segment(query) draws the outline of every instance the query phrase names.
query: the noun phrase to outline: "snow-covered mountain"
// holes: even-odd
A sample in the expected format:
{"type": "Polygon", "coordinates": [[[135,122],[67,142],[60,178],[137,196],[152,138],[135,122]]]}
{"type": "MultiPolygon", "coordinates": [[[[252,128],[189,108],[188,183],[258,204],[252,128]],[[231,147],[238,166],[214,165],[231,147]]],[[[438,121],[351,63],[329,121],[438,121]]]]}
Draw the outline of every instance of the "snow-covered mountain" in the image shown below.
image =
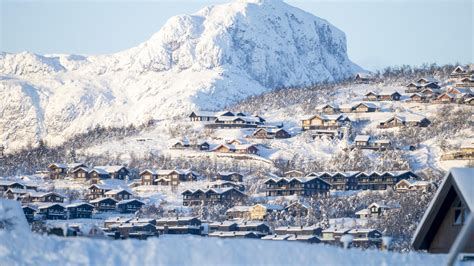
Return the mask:
{"type": "Polygon", "coordinates": [[[192,15],[181,15],[170,18],[162,28],[147,41],[136,47],[115,54],[95,56],[61,55],[38,55],[26,52],[17,54],[0,53],[0,141],[7,143],[7,149],[14,149],[43,138],[50,143],[59,143],[71,135],[85,131],[98,125],[115,126],[143,123],[150,119],[160,119],[186,113],[194,109],[217,109],[248,96],[278,87],[303,85],[346,78],[361,69],[347,57],[345,34],[327,21],[278,0],[239,0],[231,3],[207,7],[192,15]]]}

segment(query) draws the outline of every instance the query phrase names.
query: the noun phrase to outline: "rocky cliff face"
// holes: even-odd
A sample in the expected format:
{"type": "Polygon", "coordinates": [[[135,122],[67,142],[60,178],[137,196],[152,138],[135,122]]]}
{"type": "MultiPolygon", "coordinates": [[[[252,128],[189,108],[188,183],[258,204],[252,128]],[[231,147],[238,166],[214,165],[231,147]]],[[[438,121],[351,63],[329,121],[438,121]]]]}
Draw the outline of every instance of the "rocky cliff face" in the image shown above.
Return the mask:
{"type": "Polygon", "coordinates": [[[67,137],[79,132],[83,132],[98,124],[120,126],[132,123],[139,124],[153,118],[157,119],[186,113],[193,109],[217,109],[248,96],[278,87],[306,85],[320,82],[340,80],[361,69],[348,59],[344,33],[326,21],[278,0],[241,0],[231,3],[207,7],[194,14],[173,17],[154,35],[147,41],[136,47],[115,54],[99,56],[55,55],[40,56],[30,53],[10,54],[0,53],[0,139],[6,143],[8,149],[18,148],[30,141],[45,139],[51,143],[59,143],[67,137]]]}

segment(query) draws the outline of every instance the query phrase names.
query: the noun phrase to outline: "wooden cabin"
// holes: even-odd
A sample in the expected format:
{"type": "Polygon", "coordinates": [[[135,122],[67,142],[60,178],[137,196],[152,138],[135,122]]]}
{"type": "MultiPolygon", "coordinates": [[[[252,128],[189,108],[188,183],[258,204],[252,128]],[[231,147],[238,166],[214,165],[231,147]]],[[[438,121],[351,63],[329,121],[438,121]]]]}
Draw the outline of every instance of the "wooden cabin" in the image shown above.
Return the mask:
{"type": "Polygon", "coordinates": [[[306,217],[309,211],[309,206],[298,201],[297,201],[290,204],[284,208],[285,212],[290,215],[294,217],[306,217]]]}
{"type": "Polygon", "coordinates": [[[250,210],[251,206],[235,206],[233,207],[228,209],[225,213],[228,220],[237,219],[246,219],[246,220],[250,219],[250,210]]]}
{"type": "Polygon", "coordinates": [[[318,177],[282,177],[276,178],[272,177],[265,181],[265,191],[267,196],[289,196],[293,195],[304,196],[312,196],[327,197],[329,194],[329,190],[331,186],[328,182],[318,177]]]}
{"type": "Polygon", "coordinates": [[[155,179],[156,179],[158,175],[156,171],[157,170],[148,169],[146,169],[139,173],[139,174],[141,182],[141,185],[154,185],[155,183],[155,179]]]}
{"type": "Polygon", "coordinates": [[[71,171],[71,175],[73,179],[85,181],[89,179],[90,179],[90,171],[91,169],[84,167],[79,167],[71,171]]]}
{"type": "Polygon", "coordinates": [[[445,93],[443,93],[436,98],[435,102],[439,103],[443,103],[447,104],[448,103],[452,103],[456,101],[456,97],[455,94],[445,93]]]}
{"type": "Polygon", "coordinates": [[[107,173],[111,179],[119,179],[123,180],[127,178],[129,174],[129,170],[124,166],[118,165],[114,166],[97,166],[93,168],[96,169],[101,169],[107,173]]]}
{"type": "Polygon", "coordinates": [[[122,213],[133,213],[137,211],[144,205],[146,204],[141,201],[136,199],[130,199],[126,200],[123,200],[118,202],[116,205],[117,210],[122,213]]]}
{"type": "Polygon", "coordinates": [[[94,184],[88,187],[88,192],[86,197],[88,200],[92,200],[104,197],[106,192],[112,190],[112,188],[108,186],[104,185],[94,184]]]}
{"type": "Polygon", "coordinates": [[[195,217],[183,217],[177,216],[179,217],[175,217],[161,218],[156,221],[156,228],[160,234],[189,234],[200,235],[202,231],[201,220],[195,217]]]}
{"type": "Polygon", "coordinates": [[[28,194],[25,198],[26,203],[27,202],[49,202],[54,203],[52,202],[59,203],[63,203],[65,199],[65,196],[55,192],[38,192],[32,191],[28,193],[28,194]]]}
{"type": "Polygon", "coordinates": [[[22,206],[22,209],[25,215],[26,219],[29,223],[33,222],[35,217],[35,213],[37,212],[37,209],[32,206],[22,206]]]}
{"type": "Polygon", "coordinates": [[[202,151],[206,151],[210,150],[210,143],[206,141],[202,142],[198,144],[198,149],[202,151]]]}
{"type": "Polygon", "coordinates": [[[415,115],[408,115],[402,116],[396,115],[380,122],[378,127],[381,128],[386,128],[401,127],[408,126],[427,127],[430,123],[430,121],[426,118],[421,116],[415,115]]]}
{"type": "Polygon", "coordinates": [[[68,166],[65,164],[57,163],[53,163],[48,166],[48,169],[50,173],[50,178],[53,179],[62,179],[66,177],[67,176],[68,166]]]}
{"type": "Polygon", "coordinates": [[[369,146],[370,136],[368,135],[357,135],[354,140],[355,145],[356,147],[365,146],[369,146]]]}
{"type": "Polygon", "coordinates": [[[371,103],[357,103],[359,104],[355,104],[351,109],[352,112],[359,113],[364,113],[373,112],[377,111],[378,107],[375,105],[371,103]]]}
{"type": "Polygon", "coordinates": [[[320,115],[318,114],[302,120],[302,130],[323,129],[334,129],[350,123],[351,121],[347,116],[343,115],[320,115]]]}
{"type": "Polygon", "coordinates": [[[73,203],[66,206],[69,215],[68,216],[69,219],[78,219],[82,218],[91,219],[92,217],[92,213],[94,209],[93,205],[86,202],[79,202],[77,203],[73,203]]]}
{"type": "Polygon", "coordinates": [[[66,219],[67,218],[67,214],[66,209],[62,204],[58,203],[47,203],[39,205],[39,214],[42,215],[43,219],[50,220],[66,219]]]}
{"type": "Polygon", "coordinates": [[[99,180],[108,179],[110,178],[110,177],[109,173],[105,170],[101,168],[94,168],[89,172],[89,176],[91,180],[92,184],[97,184],[101,181],[99,180]]]}
{"type": "Polygon", "coordinates": [[[116,208],[116,204],[119,202],[113,198],[106,197],[104,198],[98,198],[90,201],[89,203],[91,203],[97,211],[101,212],[106,211],[114,211],[116,208]]]}
{"type": "Polygon", "coordinates": [[[354,78],[354,82],[360,84],[366,84],[371,82],[375,80],[375,78],[372,74],[368,73],[356,73],[355,77],[354,78]]]}
{"type": "Polygon", "coordinates": [[[287,131],[282,128],[259,128],[251,135],[255,138],[260,139],[279,139],[290,138],[291,136],[287,131]]]}
{"type": "Polygon", "coordinates": [[[268,214],[273,213],[278,213],[282,211],[284,209],[283,206],[271,204],[256,204],[251,207],[249,211],[251,220],[265,220],[268,214]]]}
{"type": "Polygon", "coordinates": [[[183,197],[183,206],[198,206],[204,204],[204,205],[221,204],[235,204],[243,201],[247,196],[242,192],[237,189],[233,188],[225,188],[219,189],[211,188],[209,189],[202,189],[192,190],[188,189],[182,193],[183,197]]]}
{"type": "Polygon", "coordinates": [[[474,168],[452,168],[445,177],[440,187],[436,193],[418,226],[411,244],[415,250],[425,250],[431,253],[448,253],[454,242],[459,237],[468,237],[466,244],[460,251],[464,253],[474,253],[474,235],[459,235],[462,228],[468,224],[468,214],[473,215],[474,211],[474,195],[473,191],[474,185],[474,168]]]}
{"type": "Polygon", "coordinates": [[[324,104],[317,107],[316,108],[316,112],[320,113],[321,114],[335,114],[339,113],[339,109],[336,105],[330,104],[324,104]]]}
{"type": "Polygon", "coordinates": [[[410,96],[410,101],[413,102],[417,102],[419,103],[426,102],[426,96],[422,94],[418,93],[415,93],[410,96]]]}
{"type": "Polygon", "coordinates": [[[202,122],[210,122],[214,121],[217,117],[217,115],[215,112],[201,111],[195,111],[197,112],[193,112],[189,115],[190,121],[195,122],[197,121],[202,122]]]}
{"type": "Polygon", "coordinates": [[[366,94],[365,95],[365,100],[370,101],[399,101],[401,97],[401,94],[395,91],[396,92],[385,92],[385,91],[378,93],[376,93],[372,91],[371,91],[366,94]]]}
{"type": "Polygon", "coordinates": [[[352,229],[346,233],[354,237],[353,238],[351,244],[351,246],[355,247],[364,248],[369,248],[373,247],[377,248],[381,247],[382,241],[382,233],[376,229],[356,228],[357,229],[352,229]]]}
{"type": "Polygon", "coordinates": [[[466,68],[462,66],[458,66],[451,72],[450,77],[450,78],[454,78],[459,79],[463,78],[468,77],[473,73],[472,71],[472,67],[470,66],[466,68]]]}
{"type": "Polygon", "coordinates": [[[110,190],[104,193],[106,197],[114,198],[115,200],[119,201],[132,199],[133,197],[133,193],[126,189],[112,189],[114,190],[110,190]]]}
{"type": "Polygon", "coordinates": [[[217,173],[216,180],[230,181],[235,182],[243,182],[243,175],[239,173],[235,172],[222,172],[222,171],[217,173]]]}

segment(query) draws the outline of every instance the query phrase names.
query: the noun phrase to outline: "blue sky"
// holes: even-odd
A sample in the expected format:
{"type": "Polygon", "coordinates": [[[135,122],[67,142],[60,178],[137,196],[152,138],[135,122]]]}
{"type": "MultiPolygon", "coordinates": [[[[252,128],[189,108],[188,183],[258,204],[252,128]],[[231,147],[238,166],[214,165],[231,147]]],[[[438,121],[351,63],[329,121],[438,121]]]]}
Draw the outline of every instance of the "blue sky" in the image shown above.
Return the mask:
{"type": "MultiPolygon", "coordinates": [[[[473,11],[474,5],[472,0],[392,0],[388,1],[376,0],[359,1],[355,0],[286,0],[286,2],[325,19],[344,31],[347,35],[349,58],[370,71],[391,65],[433,63],[473,63],[474,29],[473,11]]],[[[220,0],[179,0],[117,1],[107,0],[97,1],[85,0],[79,1],[1,0],[0,31],[0,50],[8,52],[30,51],[41,54],[54,53],[97,54],[112,53],[132,47],[146,40],[153,34],[173,15],[192,13],[207,5],[229,2],[220,0]]]]}

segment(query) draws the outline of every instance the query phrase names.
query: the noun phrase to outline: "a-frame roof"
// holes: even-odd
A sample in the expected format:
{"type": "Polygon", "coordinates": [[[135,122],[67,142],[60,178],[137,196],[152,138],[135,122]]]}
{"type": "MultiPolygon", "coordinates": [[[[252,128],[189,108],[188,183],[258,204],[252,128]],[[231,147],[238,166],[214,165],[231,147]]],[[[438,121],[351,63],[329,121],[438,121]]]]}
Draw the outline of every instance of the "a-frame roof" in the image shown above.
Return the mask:
{"type": "Polygon", "coordinates": [[[429,248],[430,239],[434,237],[434,234],[440,225],[439,220],[445,218],[445,213],[442,213],[442,209],[446,209],[446,203],[453,195],[453,191],[461,201],[473,214],[474,210],[474,168],[452,168],[449,173],[445,176],[444,180],[427,209],[414,235],[412,242],[412,244],[415,250],[424,250],[429,248]]]}

